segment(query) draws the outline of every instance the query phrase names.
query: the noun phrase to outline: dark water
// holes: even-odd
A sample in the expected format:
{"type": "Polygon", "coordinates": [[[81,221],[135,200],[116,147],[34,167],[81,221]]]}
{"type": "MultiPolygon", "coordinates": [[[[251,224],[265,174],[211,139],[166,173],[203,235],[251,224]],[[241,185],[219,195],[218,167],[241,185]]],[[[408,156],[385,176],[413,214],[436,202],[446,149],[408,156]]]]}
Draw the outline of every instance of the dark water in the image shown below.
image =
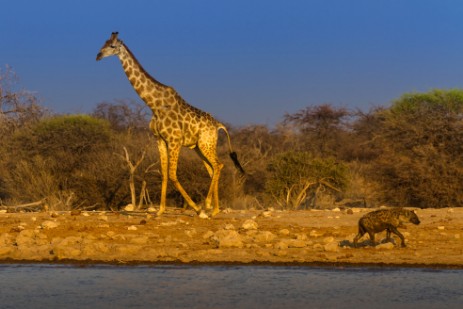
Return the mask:
{"type": "Polygon", "coordinates": [[[23,265],[0,265],[0,308],[196,308],[375,308],[463,308],[463,270],[448,270],[389,268],[326,268],[290,266],[188,266],[169,265],[165,266],[93,266],[45,265],[41,264],[23,265]]]}

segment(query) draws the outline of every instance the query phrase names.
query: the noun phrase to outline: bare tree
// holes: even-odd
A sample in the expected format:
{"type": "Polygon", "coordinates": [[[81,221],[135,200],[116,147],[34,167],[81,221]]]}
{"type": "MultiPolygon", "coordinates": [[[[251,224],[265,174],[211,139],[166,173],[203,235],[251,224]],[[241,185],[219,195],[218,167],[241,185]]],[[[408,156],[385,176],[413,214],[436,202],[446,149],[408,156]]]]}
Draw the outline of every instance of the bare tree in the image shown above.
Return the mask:
{"type": "Polygon", "coordinates": [[[4,70],[0,70],[0,132],[2,135],[12,131],[18,127],[23,126],[25,123],[37,121],[39,119],[47,112],[45,108],[39,105],[37,97],[29,91],[19,88],[17,76],[11,67],[7,66],[4,70]]]}

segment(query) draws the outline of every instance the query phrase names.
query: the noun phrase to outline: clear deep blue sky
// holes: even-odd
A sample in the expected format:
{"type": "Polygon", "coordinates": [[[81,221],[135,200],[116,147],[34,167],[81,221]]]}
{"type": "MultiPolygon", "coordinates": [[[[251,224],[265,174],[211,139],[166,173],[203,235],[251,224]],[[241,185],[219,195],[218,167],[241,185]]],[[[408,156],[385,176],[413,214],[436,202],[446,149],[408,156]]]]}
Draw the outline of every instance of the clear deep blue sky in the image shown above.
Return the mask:
{"type": "Polygon", "coordinates": [[[285,112],[293,113],[307,106],[328,103],[342,107],[368,109],[373,106],[386,106],[406,92],[427,91],[436,88],[463,88],[463,1],[455,0],[166,0],[84,0],[76,1],[54,0],[0,0],[0,64],[3,70],[8,63],[18,75],[22,87],[36,93],[43,105],[58,113],[90,113],[99,102],[117,99],[139,99],[124,75],[119,61],[114,57],[95,62],[96,54],[112,31],[119,31],[119,36],[130,48],[147,71],[158,80],[175,88],[190,103],[214,115],[217,119],[234,125],[261,124],[273,125],[282,119],[285,112]]]}

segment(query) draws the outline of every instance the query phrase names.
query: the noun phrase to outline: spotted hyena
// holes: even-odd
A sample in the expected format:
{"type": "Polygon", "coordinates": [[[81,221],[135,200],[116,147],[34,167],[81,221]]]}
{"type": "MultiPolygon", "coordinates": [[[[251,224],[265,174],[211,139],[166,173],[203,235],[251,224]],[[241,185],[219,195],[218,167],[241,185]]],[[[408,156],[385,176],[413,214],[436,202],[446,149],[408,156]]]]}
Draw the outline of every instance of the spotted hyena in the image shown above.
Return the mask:
{"type": "Polygon", "coordinates": [[[401,240],[401,246],[406,248],[404,237],[397,229],[397,227],[402,226],[402,223],[410,222],[417,225],[421,222],[414,211],[408,210],[401,208],[393,208],[391,209],[384,209],[370,212],[361,217],[358,224],[359,226],[359,232],[353,241],[355,248],[357,245],[357,241],[366,233],[368,233],[374,246],[375,244],[375,234],[387,230],[387,241],[391,240],[390,236],[391,232],[397,235],[401,240]]]}

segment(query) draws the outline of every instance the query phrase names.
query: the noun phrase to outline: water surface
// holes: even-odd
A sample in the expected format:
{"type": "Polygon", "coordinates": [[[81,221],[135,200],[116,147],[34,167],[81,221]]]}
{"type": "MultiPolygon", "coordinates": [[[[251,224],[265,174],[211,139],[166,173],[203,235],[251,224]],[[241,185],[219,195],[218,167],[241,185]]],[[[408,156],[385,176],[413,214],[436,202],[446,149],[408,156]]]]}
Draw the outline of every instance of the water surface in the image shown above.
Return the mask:
{"type": "Polygon", "coordinates": [[[463,308],[463,270],[447,270],[400,268],[324,268],[301,266],[195,266],[173,265],[149,266],[109,266],[105,265],[87,266],[35,264],[0,264],[0,308],[197,308],[376,308],[463,308]]]}

